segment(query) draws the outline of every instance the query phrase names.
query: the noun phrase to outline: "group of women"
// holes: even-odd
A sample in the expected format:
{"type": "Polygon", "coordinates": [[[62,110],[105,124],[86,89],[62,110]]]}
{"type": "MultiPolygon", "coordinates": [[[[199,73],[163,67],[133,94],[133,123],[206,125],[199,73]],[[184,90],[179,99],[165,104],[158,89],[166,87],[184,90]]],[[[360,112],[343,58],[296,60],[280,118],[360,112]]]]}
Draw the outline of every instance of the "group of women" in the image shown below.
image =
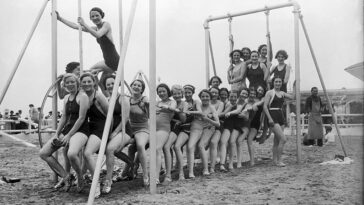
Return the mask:
{"type": "MultiPolygon", "coordinates": [[[[289,57],[284,50],[279,50],[275,57],[278,61],[278,66],[271,66],[271,61],[267,56],[268,50],[266,45],[261,45],[257,51],[250,51],[249,47],[241,50],[233,50],[230,54],[230,65],[228,69],[228,82],[231,86],[231,90],[220,88],[221,80],[217,75],[211,78],[209,88],[201,90],[198,94],[199,101],[193,97],[196,90],[193,85],[174,85],[170,88],[167,84],[159,84],[156,89],[158,97],[156,119],[157,158],[156,173],[160,171],[162,164],[162,155],[164,155],[166,171],[164,182],[172,181],[171,172],[173,164],[173,150],[176,157],[176,167],[179,172],[179,180],[185,179],[183,168],[184,164],[183,148],[186,144],[187,156],[188,178],[195,179],[194,164],[195,153],[196,147],[200,154],[203,168],[202,175],[206,176],[214,173],[218,157],[220,158],[219,171],[234,170],[234,159],[236,155],[236,168],[242,167],[243,141],[247,140],[250,157],[250,165],[254,165],[254,148],[252,142],[260,129],[271,129],[274,134],[273,153],[273,163],[278,166],[285,166],[281,157],[286,138],[283,132],[284,118],[282,110],[284,99],[294,97],[287,93],[286,87],[289,77],[290,67],[283,62],[289,57]],[[247,78],[249,82],[249,88],[246,84],[247,78]],[[229,155],[226,168],[227,155],[229,155]]],[[[119,59],[112,40],[110,24],[102,21],[104,14],[100,8],[93,8],[90,12],[90,18],[97,27],[90,27],[79,17],[79,21],[84,31],[91,33],[100,45],[104,55],[104,60],[92,67],[91,71],[99,69],[105,72],[99,83],[92,72],[85,72],[79,77],[79,71],[73,63],[67,74],[63,75],[62,80],[67,93],[64,97],[63,114],[54,137],[46,143],[40,152],[40,157],[63,179],[54,187],[58,189],[64,187],[67,192],[70,188],[74,180],[70,175],[71,166],[75,170],[77,177],[77,188],[80,192],[84,188],[83,172],[79,153],[83,150],[82,155],[85,159],[86,168],[93,174],[95,167],[95,162],[92,156],[99,149],[108,110],[108,100],[106,96],[110,95],[114,86],[115,76],[106,73],[116,70],[119,59]],[[60,147],[64,147],[65,165],[64,167],[51,155],[60,147]],[[102,87],[106,94],[97,90],[98,86],[102,87]]],[[[102,193],[110,193],[112,184],[112,176],[115,155],[126,162],[124,173],[133,173],[141,164],[144,185],[149,185],[149,175],[147,165],[147,152],[149,141],[149,101],[143,94],[146,86],[142,80],[136,79],[130,85],[131,93],[129,97],[119,95],[114,111],[113,122],[106,150],[106,161],[107,173],[103,182],[97,185],[96,198],[102,193]],[[121,112],[122,107],[126,112],[125,119],[126,123],[123,127],[121,112]],[[121,150],[130,144],[127,157],[121,150]],[[126,134],[121,134],[124,126],[126,134]]],[[[64,19],[57,13],[58,20],[73,28],[78,28],[78,25],[64,19]]]]}

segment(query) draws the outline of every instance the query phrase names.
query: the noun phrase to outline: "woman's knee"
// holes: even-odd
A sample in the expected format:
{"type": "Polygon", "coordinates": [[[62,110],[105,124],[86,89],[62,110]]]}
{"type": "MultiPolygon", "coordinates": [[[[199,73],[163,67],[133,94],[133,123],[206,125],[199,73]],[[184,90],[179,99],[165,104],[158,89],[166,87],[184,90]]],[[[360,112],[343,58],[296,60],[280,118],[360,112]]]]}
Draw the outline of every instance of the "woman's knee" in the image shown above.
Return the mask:
{"type": "Polygon", "coordinates": [[[44,150],[44,149],[41,149],[39,152],[39,157],[44,160],[45,160],[51,155],[44,150]]]}
{"type": "Polygon", "coordinates": [[[80,153],[74,150],[68,150],[67,155],[67,156],[69,159],[70,160],[74,160],[78,158],[78,153],[80,153]]]}

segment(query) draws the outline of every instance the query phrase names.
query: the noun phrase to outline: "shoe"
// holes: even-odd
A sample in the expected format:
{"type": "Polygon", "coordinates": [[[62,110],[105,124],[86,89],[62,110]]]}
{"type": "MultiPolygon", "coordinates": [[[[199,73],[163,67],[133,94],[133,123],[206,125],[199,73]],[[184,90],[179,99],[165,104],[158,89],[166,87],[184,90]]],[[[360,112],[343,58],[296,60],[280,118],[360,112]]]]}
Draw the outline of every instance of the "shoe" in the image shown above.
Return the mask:
{"type": "Polygon", "coordinates": [[[96,186],[95,197],[95,198],[99,198],[101,194],[100,182],[98,182],[96,186]]]}
{"type": "Polygon", "coordinates": [[[163,182],[164,185],[169,184],[171,181],[172,183],[172,180],[170,176],[166,176],[163,182]]]}
{"type": "Polygon", "coordinates": [[[112,191],[111,190],[112,181],[108,180],[105,180],[103,184],[103,187],[101,191],[103,194],[108,194],[112,191]]]}
{"type": "Polygon", "coordinates": [[[285,167],[287,165],[282,162],[278,162],[277,164],[276,162],[276,166],[281,167],[285,167]]]}
{"type": "Polygon", "coordinates": [[[78,179],[77,186],[77,192],[80,193],[82,192],[85,186],[85,183],[83,179],[78,179]]]}
{"type": "Polygon", "coordinates": [[[216,171],[212,168],[210,168],[210,174],[214,174],[215,172],[216,171]]]}
{"type": "Polygon", "coordinates": [[[195,178],[196,177],[192,174],[189,174],[189,179],[194,180],[195,178]]]}
{"type": "Polygon", "coordinates": [[[242,168],[242,164],[241,163],[237,163],[237,167],[238,169],[242,168]]]}

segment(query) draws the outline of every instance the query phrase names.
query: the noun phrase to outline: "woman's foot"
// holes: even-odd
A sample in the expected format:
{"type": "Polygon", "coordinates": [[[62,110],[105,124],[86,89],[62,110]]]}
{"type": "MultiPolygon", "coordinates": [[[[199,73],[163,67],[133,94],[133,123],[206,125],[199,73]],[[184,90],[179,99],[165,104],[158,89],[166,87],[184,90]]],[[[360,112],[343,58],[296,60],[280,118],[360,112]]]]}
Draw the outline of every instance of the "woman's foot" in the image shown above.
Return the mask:
{"type": "Polygon", "coordinates": [[[189,179],[193,179],[191,180],[195,179],[195,178],[194,174],[189,174],[189,179]]]}
{"type": "Polygon", "coordinates": [[[282,162],[277,162],[275,165],[279,167],[285,167],[287,165],[282,162]]]}
{"type": "Polygon", "coordinates": [[[235,166],[239,169],[242,168],[242,163],[237,163],[237,166],[235,166]]]}
{"type": "Polygon", "coordinates": [[[103,187],[101,191],[103,194],[109,194],[111,192],[111,188],[112,182],[111,180],[105,180],[103,184],[103,187]]]}
{"type": "Polygon", "coordinates": [[[168,185],[171,181],[172,183],[172,179],[171,176],[166,176],[163,182],[163,185],[168,185]]]}
{"type": "Polygon", "coordinates": [[[215,172],[214,168],[210,168],[210,174],[214,174],[215,172]]]}
{"type": "Polygon", "coordinates": [[[234,170],[233,164],[229,164],[228,169],[230,171],[234,170]]]}
{"type": "Polygon", "coordinates": [[[77,186],[77,191],[78,193],[82,192],[85,186],[85,184],[84,180],[80,177],[78,177],[77,186]]]}
{"type": "Polygon", "coordinates": [[[73,184],[74,179],[71,174],[68,174],[64,179],[64,183],[65,183],[64,187],[64,191],[68,192],[72,186],[73,184]]]}
{"type": "Polygon", "coordinates": [[[101,190],[100,183],[99,181],[96,186],[95,197],[95,198],[99,198],[101,194],[101,190]]]}
{"type": "Polygon", "coordinates": [[[179,180],[185,180],[184,173],[180,173],[179,176],[179,180]]]}
{"type": "Polygon", "coordinates": [[[208,170],[204,170],[202,175],[205,176],[210,176],[210,174],[208,170]]]}
{"type": "Polygon", "coordinates": [[[227,172],[227,171],[224,165],[220,165],[220,171],[223,172],[227,172]]]}
{"type": "Polygon", "coordinates": [[[65,178],[62,178],[54,187],[54,189],[58,189],[57,190],[63,187],[64,185],[65,187],[65,178]]]}
{"type": "Polygon", "coordinates": [[[149,177],[147,176],[145,177],[143,177],[143,183],[144,187],[145,187],[149,186],[150,182],[149,177]]]}

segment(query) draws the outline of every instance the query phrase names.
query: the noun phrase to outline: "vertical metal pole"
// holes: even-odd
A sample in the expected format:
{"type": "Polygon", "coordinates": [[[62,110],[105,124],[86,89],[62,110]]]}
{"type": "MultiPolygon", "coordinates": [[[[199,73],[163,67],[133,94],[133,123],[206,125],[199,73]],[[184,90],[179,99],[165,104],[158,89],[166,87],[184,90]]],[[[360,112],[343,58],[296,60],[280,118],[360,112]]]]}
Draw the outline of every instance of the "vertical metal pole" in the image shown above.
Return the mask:
{"type": "Polygon", "coordinates": [[[209,36],[209,45],[211,56],[212,65],[215,77],[216,76],[217,76],[216,68],[215,63],[213,51],[212,46],[210,31],[208,32],[209,36]]]}
{"type": "Polygon", "coordinates": [[[299,14],[299,10],[300,8],[296,5],[295,4],[293,14],[294,12],[294,33],[295,53],[295,69],[296,89],[296,136],[297,156],[297,163],[301,163],[301,118],[300,120],[301,114],[300,116],[301,111],[300,104],[301,104],[300,89],[300,65],[299,44],[299,14]]]}
{"type": "Polygon", "coordinates": [[[150,190],[151,194],[156,194],[156,178],[159,177],[159,173],[156,173],[156,0],[150,0],[149,13],[149,77],[150,81],[149,87],[150,87],[149,91],[150,107],[149,105],[150,113],[150,117],[149,121],[150,125],[150,190]]]}
{"type": "MultiPolygon", "coordinates": [[[[272,47],[271,49],[270,37],[269,22],[269,13],[270,11],[268,10],[264,12],[266,15],[266,22],[267,38],[267,61],[270,62],[271,62],[272,57],[271,55],[272,47]]],[[[268,70],[271,68],[267,68],[268,70]]]]}
{"type": "Polygon", "coordinates": [[[26,50],[33,35],[36,28],[45,9],[48,2],[48,0],[44,0],[43,4],[33,24],[30,32],[28,35],[26,40],[18,57],[16,61],[12,71],[9,77],[1,94],[0,100],[0,104],[1,104],[7,91],[14,76],[18,68],[24,54],[26,50]]]}
{"type": "Polygon", "coordinates": [[[306,38],[310,51],[312,58],[314,62],[317,73],[320,80],[321,85],[323,89],[325,96],[329,106],[329,110],[333,120],[337,133],[338,134],[341,146],[342,149],[345,157],[347,156],[347,155],[342,139],[340,130],[337,124],[337,120],[336,116],[333,111],[332,104],[327,92],[325,84],[321,74],[319,66],[310,40],[305,25],[303,21],[303,17],[304,16],[300,15],[300,21],[306,38]]]}
{"type": "MultiPolygon", "coordinates": [[[[52,77],[52,82],[56,82],[57,78],[57,17],[56,13],[57,7],[57,0],[52,0],[52,49],[52,77]]],[[[58,118],[57,110],[58,112],[57,105],[57,100],[58,95],[53,95],[52,102],[52,114],[53,112],[52,119],[52,129],[55,130],[57,129],[57,116],[58,118]]],[[[54,182],[57,182],[58,178],[57,174],[55,172],[54,174],[54,182]]],[[[58,152],[55,153],[55,158],[58,159],[58,152]]]]}
{"type": "Polygon", "coordinates": [[[130,37],[131,31],[136,9],[137,4],[137,0],[134,0],[132,3],[129,17],[125,35],[125,41],[123,45],[121,50],[119,63],[116,75],[115,82],[112,94],[109,103],[109,107],[104,128],[98,155],[94,174],[93,176],[92,183],[89,195],[87,204],[92,205],[94,201],[96,188],[98,182],[102,164],[103,158],[105,151],[111,123],[115,106],[116,99],[118,95],[118,86],[121,81],[121,74],[123,69],[124,64],[128,45],[130,37]]]}
{"type": "MultiPolygon", "coordinates": [[[[79,35],[79,53],[80,69],[80,73],[82,74],[84,69],[82,68],[84,68],[83,59],[83,48],[82,27],[80,24],[78,29],[79,35]]],[[[81,0],[78,0],[78,17],[82,17],[82,7],[81,0]]]]}
{"type": "Polygon", "coordinates": [[[209,61],[209,26],[207,21],[206,20],[204,24],[205,32],[205,58],[206,74],[206,85],[208,88],[208,83],[210,78],[209,61]]]}

